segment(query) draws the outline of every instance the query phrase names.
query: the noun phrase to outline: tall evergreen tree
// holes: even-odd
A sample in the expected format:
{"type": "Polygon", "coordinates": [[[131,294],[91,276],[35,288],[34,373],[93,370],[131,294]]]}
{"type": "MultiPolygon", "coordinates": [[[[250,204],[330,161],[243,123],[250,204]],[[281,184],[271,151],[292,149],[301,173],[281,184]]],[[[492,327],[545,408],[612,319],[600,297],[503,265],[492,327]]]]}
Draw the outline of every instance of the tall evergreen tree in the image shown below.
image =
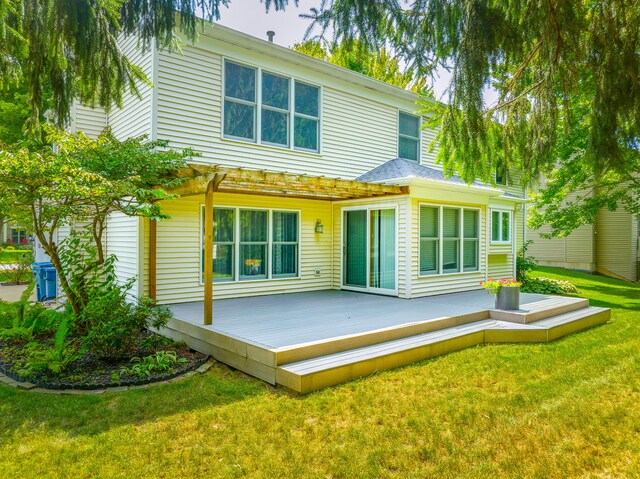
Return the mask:
{"type": "Polygon", "coordinates": [[[312,10],[308,17],[335,39],[350,41],[357,39],[372,49],[389,45],[418,75],[431,74],[437,68],[450,68],[453,74],[447,106],[437,105],[436,125],[440,126],[438,158],[448,173],[457,172],[469,182],[477,177],[489,180],[497,163],[521,169],[526,185],[534,185],[543,173],[550,180],[537,198],[538,206],[545,208],[534,223],[553,222],[555,234],[565,234],[580,224],[592,221],[598,209],[623,207],[631,212],[639,213],[640,167],[640,2],[636,0],[566,0],[547,2],[536,0],[380,0],[373,2],[358,0],[325,0],[320,8],[312,10]],[[485,105],[482,92],[489,85],[499,92],[498,104],[485,105]],[[562,203],[570,192],[578,192],[578,200],[562,203]]]}
{"type": "MultiPolygon", "coordinates": [[[[155,43],[159,48],[178,49],[176,32],[182,32],[190,40],[196,40],[199,25],[219,18],[221,7],[228,5],[228,0],[114,0],[110,1],[82,0],[0,0],[0,89],[24,77],[27,83],[27,96],[34,123],[39,119],[43,105],[43,85],[50,86],[52,95],[51,108],[59,123],[67,122],[72,101],[77,98],[81,102],[110,109],[113,105],[120,105],[124,91],[137,92],[136,83],[148,81],[143,72],[122,53],[117,43],[119,37],[136,35],[143,49],[148,49],[155,43]]],[[[266,9],[282,9],[288,2],[297,4],[297,0],[262,0],[266,9]]]]}

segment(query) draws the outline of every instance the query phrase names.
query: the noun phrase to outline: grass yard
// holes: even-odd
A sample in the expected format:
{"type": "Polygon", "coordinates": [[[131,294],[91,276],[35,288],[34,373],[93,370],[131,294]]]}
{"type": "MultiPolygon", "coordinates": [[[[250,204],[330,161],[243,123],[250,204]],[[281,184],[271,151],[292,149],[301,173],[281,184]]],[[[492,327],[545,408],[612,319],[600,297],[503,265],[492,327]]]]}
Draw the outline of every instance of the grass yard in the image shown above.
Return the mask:
{"type": "Polygon", "coordinates": [[[96,396],[64,396],[28,393],[0,386],[0,477],[98,477],[102,478],[181,477],[308,477],[425,478],[532,477],[543,478],[640,477],[640,288],[616,280],[544,268],[536,274],[571,280],[593,304],[615,308],[610,323],[550,344],[480,346],[301,397],[293,397],[223,366],[181,382],[142,390],[96,396]]]}

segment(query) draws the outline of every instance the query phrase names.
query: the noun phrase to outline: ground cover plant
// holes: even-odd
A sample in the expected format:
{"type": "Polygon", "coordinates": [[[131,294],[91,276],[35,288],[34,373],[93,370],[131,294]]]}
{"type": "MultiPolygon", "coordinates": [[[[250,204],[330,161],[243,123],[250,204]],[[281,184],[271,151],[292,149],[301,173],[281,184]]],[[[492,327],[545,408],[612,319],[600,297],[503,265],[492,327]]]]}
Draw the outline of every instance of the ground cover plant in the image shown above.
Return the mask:
{"type": "Polygon", "coordinates": [[[107,478],[170,477],[259,477],[471,478],[486,477],[553,478],[637,477],[640,466],[640,320],[640,287],[625,282],[586,274],[543,268],[531,274],[572,281],[591,304],[614,308],[611,323],[546,344],[485,345],[479,346],[300,397],[291,396],[218,364],[209,373],[168,385],[141,390],[92,396],[62,396],[34,394],[0,386],[0,477],[96,477],[107,478]]]}
{"type": "Polygon", "coordinates": [[[178,344],[153,332],[165,326],[172,313],[165,307],[155,306],[147,299],[125,300],[132,284],[118,285],[113,274],[113,257],[107,263],[111,267],[105,270],[106,278],[92,288],[87,307],[79,319],[68,309],[51,310],[29,302],[34,286],[32,282],[17,303],[0,303],[0,368],[13,375],[53,388],[85,388],[158,379],[165,376],[194,368],[204,360],[206,356],[190,350],[185,344],[178,344]]]}

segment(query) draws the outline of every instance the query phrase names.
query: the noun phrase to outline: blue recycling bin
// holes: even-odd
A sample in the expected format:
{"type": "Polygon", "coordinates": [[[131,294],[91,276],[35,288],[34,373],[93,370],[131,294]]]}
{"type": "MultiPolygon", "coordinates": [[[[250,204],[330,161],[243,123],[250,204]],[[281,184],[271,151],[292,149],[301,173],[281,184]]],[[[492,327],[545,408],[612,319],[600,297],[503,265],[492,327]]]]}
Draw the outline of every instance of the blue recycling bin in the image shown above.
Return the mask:
{"type": "MultiPolygon", "coordinates": [[[[36,283],[36,299],[40,302],[46,300],[48,295],[47,292],[47,282],[45,272],[47,268],[53,268],[52,263],[48,262],[34,262],[32,265],[32,269],[36,283]]],[[[55,295],[55,285],[54,287],[54,297],[55,295]]],[[[54,270],[54,276],[55,274],[55,268],[54,270]]],[[[54,283],[55,281],[55,275],[54,277],[54,283]]]]}
{"type": "Polygon", "coordinates": [[[55,299],[57,295],[56,286],[56,269],[52,266],[46,266],[42,269],[45,280],[46,288],[46,299],[49,300],[55,299]]]}

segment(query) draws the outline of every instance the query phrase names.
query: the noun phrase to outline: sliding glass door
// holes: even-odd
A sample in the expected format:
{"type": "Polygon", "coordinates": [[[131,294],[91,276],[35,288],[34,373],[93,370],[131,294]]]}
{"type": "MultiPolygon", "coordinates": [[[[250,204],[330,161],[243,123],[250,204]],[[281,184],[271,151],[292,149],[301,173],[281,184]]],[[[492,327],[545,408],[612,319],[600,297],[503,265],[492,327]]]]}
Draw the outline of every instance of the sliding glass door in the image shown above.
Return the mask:
{"type": "Polygon", "coordinates": [[[348,289],[360,290],[385,294],[395,294],[397,290],[396,280],[397,272],[396,249],[397,233],[395,208],[369,208],[367,209],[353,209],[345,210],[343,214],[343,288],[348,289]]]}

